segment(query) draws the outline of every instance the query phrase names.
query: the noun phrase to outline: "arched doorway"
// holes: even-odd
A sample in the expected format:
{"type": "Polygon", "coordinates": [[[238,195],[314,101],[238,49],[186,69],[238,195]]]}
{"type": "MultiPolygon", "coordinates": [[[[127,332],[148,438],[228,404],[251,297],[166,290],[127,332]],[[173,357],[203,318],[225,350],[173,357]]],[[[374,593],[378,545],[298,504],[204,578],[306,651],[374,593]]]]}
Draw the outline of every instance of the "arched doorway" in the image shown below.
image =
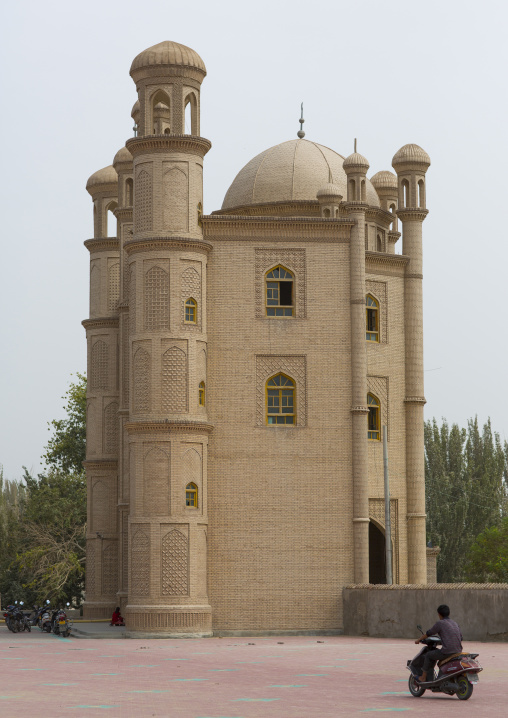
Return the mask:
{"type": "Polygon", "coordinates": [[[385,536],[382,530],[371,520],[369,523],[369,583],[374,584],[386,584],[385,551],[385,536]]]}

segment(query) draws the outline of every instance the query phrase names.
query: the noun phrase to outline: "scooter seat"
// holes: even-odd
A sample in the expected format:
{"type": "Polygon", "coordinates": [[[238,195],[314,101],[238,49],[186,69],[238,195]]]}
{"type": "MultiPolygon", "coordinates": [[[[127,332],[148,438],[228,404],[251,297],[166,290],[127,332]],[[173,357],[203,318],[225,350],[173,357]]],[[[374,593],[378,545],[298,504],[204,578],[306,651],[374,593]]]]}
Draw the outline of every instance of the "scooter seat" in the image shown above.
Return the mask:
{"type": "Polygon", "coordinates": [[[452,654],[449,656],[438,661],[438,667],[440,667],[452,660],[461,656],[463,656],[470,655],[464,652],[460,652],[458,653],[452,654]]]}

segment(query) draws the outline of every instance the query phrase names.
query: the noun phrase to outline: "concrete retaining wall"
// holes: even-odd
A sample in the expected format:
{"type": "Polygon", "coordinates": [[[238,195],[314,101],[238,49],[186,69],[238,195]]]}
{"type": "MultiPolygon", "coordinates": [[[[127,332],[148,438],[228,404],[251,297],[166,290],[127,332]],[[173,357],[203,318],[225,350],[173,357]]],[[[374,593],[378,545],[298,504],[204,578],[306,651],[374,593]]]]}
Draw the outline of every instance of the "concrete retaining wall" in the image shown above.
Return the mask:
{"type": "Polygon", "coordinates": [[[420,634],[416,627],[419,623],[425,632],[437,619],[437,607],[441,604],[447,604],[451,611],[451,617],[460,624],[465,641],[508,641],[508,584],[429,584],[425,585],[365,585],[344,587],[343,592],[344,630],[345,635],[396,638],[415,638],[420,634]]]}

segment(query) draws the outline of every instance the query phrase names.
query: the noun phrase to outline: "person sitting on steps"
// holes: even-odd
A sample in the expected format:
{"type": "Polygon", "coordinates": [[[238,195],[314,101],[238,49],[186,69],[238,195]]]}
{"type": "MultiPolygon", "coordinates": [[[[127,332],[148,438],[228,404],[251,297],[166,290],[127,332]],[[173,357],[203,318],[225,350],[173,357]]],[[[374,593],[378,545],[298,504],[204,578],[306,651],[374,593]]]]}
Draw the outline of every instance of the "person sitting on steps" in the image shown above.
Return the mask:
{"type": "Polygon", "coordinates": [[[434,680],[434,669],[436,662],[454,654],[462,652],[462,637],[461,630],[458,624],[449,617],[450,611],[448,605],[442,604],[437,609],[439,620],[422,636],[415,641],[415,645],[419,643],[430,636],[439,635],[442,644],[441,648],[437,648],[429,651],[424,654],[423,670],[421,676],[415,681],[420,684],[427,682],[427,676],[430,670],[432,676],[431,681],[434,680]]]}
{"type": "Polygon", "coordinates": [[[117,607],[112,615],[112,617],[110,625],[117,626],[125,626],[125,623],[123,618],[120,613],[120,607],[117,607]]]}

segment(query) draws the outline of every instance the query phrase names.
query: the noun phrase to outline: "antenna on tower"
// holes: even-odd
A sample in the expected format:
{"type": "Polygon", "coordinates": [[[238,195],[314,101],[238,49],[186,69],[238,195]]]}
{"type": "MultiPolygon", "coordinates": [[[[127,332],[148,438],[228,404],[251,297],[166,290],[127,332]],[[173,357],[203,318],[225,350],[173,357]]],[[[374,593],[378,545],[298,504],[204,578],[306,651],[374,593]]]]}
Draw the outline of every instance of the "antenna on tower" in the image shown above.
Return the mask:
{"type": "Polygon", "coordinates": [[[303,101],[301,104],[301,118],[299,119],[300,125],[300,129],[297,134],[298,138],[302,139],[305,135],[305,133],[303,130],[303,124],[305,121],[303,117],[303,101]]]}

